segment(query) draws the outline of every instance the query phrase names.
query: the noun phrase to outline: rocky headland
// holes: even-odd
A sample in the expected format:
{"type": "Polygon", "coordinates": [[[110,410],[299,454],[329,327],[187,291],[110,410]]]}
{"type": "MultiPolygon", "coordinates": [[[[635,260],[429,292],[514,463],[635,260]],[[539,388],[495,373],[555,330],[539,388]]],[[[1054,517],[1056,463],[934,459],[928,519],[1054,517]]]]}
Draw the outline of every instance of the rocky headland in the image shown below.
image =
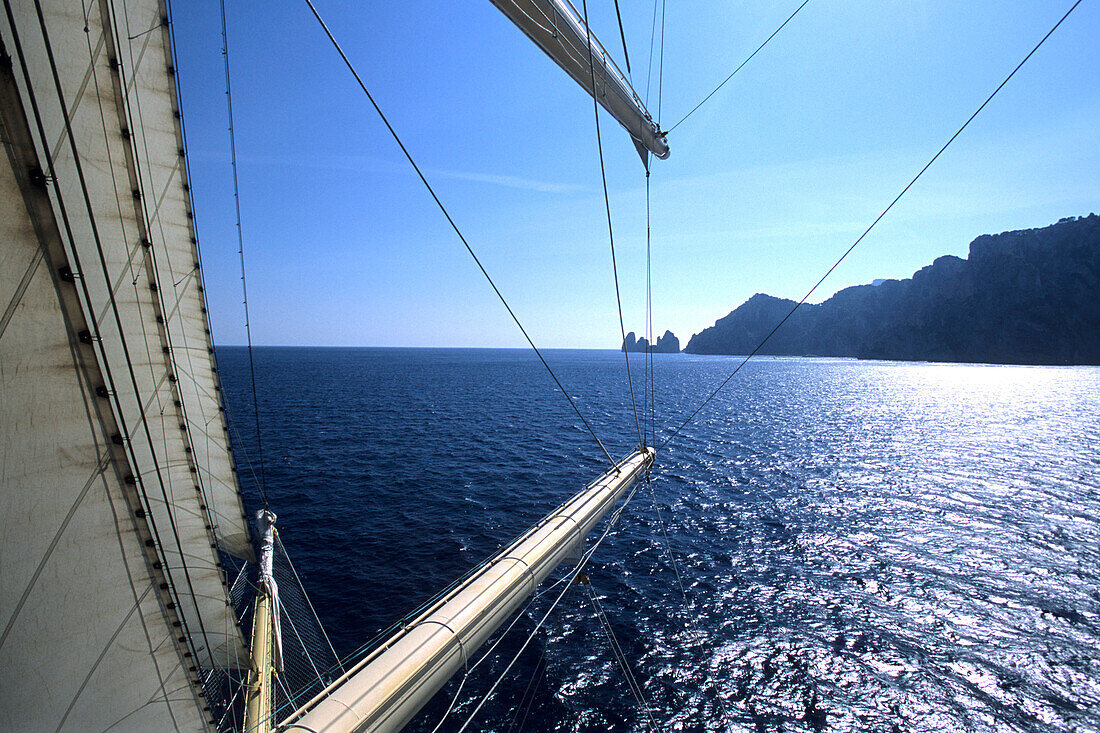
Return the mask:
{"type": "MultiPolygon", "coordinates": [[[[757,353],[765,354],[852,357],[874,359],[1033,364],[1100,364],[1100,216],[1093,214],[1085,217],[1068,217],[1048,227],[981,236],[971,242],[967,259],[944,255],[906,279],[878,281],[874,284],[845,288],[823,303],[802,305],[757,353]]],[[[792,308],[796,302],[758,293],[712,326],[693,336],[683,351],[696,354],[749,354],[792,308]]]]}

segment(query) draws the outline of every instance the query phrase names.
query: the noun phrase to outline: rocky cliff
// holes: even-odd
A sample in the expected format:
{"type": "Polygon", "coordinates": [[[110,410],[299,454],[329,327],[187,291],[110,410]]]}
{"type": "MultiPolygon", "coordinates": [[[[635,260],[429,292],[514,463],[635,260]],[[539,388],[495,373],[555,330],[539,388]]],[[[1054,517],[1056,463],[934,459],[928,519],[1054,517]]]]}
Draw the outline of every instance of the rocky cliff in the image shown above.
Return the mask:
{"type": "MultiPolygon", "coordinates": [[[[1100,364],[1100,217],[1094,214],[1082,218],[1068,217],[1049,227],[980,236],[970,244],[968,259],[942,256],[907,279],[847,288],[821,304],[801,306],[760,350],[762,354],[836,356],[882,359],[1035,364],[1100,364]]],[[[795,302],[758,293],[724,318],[691,338],[684,351],[699,354],[748,354],[792,308],[795,302]]]]}

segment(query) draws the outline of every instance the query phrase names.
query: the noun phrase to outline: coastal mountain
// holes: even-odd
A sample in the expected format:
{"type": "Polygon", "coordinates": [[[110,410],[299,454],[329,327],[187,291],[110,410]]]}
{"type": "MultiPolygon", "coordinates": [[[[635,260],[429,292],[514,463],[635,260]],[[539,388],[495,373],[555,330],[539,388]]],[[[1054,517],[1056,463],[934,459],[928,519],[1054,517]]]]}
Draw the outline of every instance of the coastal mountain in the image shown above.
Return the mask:
{"type": "MultiPolygon", "coordinates": [[[[1086,217],[1068,217],[1049,227],[980,236],[970,244],[968,259],[944,255],[909,278],[846,288],[821,304],[801,306],[758,352],[762,354],[830,356],[876,359],[1032,364],[1100,364],[1100,216],[1092,214],[1086,217]]],[[[696,354],[749,354],[796,303],[759,293],[710,327],[692,337],[684,350],[696,354]]]]}
{"type": "MultiPolygon", "coordinates": [[[[680,353],[680,344],[678,338],[670,331],[666,330],[664,334],[657,339],[652,351],[654,353],[680,353]]],[[[644,336],[636,340],[634,332],[629,332],[626,336],[620,350],[630,352],[645,352],[649,346],[648,340],[644,336]]]]}

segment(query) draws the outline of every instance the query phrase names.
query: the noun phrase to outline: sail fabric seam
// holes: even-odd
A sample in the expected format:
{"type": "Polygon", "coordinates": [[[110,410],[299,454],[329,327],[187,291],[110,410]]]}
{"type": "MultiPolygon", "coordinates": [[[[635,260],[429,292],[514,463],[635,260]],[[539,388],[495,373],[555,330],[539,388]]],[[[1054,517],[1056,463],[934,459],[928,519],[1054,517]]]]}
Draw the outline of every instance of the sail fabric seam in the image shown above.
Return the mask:
{"type": "MultiPolygon", "coordinates": [[[[150,584],[135,601],[126,615],[116,628],[115,632],[110,638],[89,670],[80,686],[73,697],[60,720],[56,730],[60,732],[87,685],[119,635],[125,627],[134,613],[152,589],[150,584]]],[[[161,690],[165,689],[162,683],[161,690]]]]}
{"type": "MultiPolygon", "coordinates": [[[[148,436],[149,415],[154,399],[157,404],[161,423],[162,443],[166,453],[168,453],[167,440],[167,426],[164,419],[164,410],[161,391],[170,370],[166,371],[163,377],[158,379],[153,369],[154,361],[149,342],[149,337],[144,319],[139,319],[142,337],[149,369],[150,378],[154,386],[148,401],[142,408],[140,414],[148,436]]],[[[167,472],[168,485],[167,489],[172,495],[171,501],[167,495],[164,498],[166,512],[173,529],[180,558],[179,568],[187,581],[192,598],[200,597],[191,586],[187,557],[180,542],[177,526],[179,508],[174,500],[176,491],[172,481],[172,471],[173,465],[171,461],[165,461],[164,466],[167,472]]],[[[143,253],[142,263],[139,267],[139,271],[143,270],[151,283],[157,283],[155,260],[149,268],[149,259],[152,255],[151,248],[143,248],[139,242],[132,251],[128,263],[133,279],[131,284],[134,290],[135,301],[141,303],[141,295],[137,285],[139,277],[133,270],[133,261],[139,250],[149,250],[143,253]]],[[[104,137],[109,164],[113,171],[113,163],[107,136],[106,121],[106,114],[103,109],[102,96],[99,92],[98,76],[95,72],[95,57],[91,57],[91,77],[96,86],[98,108],[104,137]]],[[[124,215],[115,177],[113,173],[110,177],[114,191],[117,208],[119,215],[119,223],[124,239],[126,230],[126,220],[124,215]]],[[[126,159],[127,171],[132,175],[136,170],[138,177],[136,190],[144,190],[140,175],[140,167],[136,157],[136,150],[132,159],[125,155],[126,150],[124,147],[124,155],[126,159]]],[[[199,623],[205,646],[210,651],[213,647],[210,642],[200,613],[197,604],[195,604],[196,615],[199,619],[199,623]]],[[[112,33],[108,36],[109,31],[102,14],[105,5],[100,4],[102,37],[105,42],[109,43],[109,38],[116,38],[118,33],[112,33]]],[[[116,114],[125,111],[129,120],[129,126],[133,130],[133,120],[129,116],[130,89],[126,94],[122,104],[123,110],[116,109],[116,114]]],[[[143,231],[141,218],[136,215],[139,211],[135,210],[135,217],[140,239],[142,235],[147,236],[147,230],[143,231]]],[[[131,52],[132,77],[135,87],[137,78],[138,64],[134,63],[131,52]]],[[[164,478],[158,465],[155,470],[164,493],[164,478]]],[[[125,88],[125,79],[121,62],[116,68],[125,88]]],[[[113,295],[110,302],[117,316],[117,308],[113,295]]],[[[150,441],[150,451],[156,465],[155,451],[150,441]]],[[[134,386],[135,396],[140,394],[135,381],[134,386]]],[[[155,308],[157,304],[155,298],[150,298],[155,308]]],[[[120,327],[120,336],[124,342],[125,338],[120,327]]],[[[170,564],[165,557],[165,566],[171,568],[170,564]]],[[[89,219],[94,220],[90,210],[89,204],[89,219]]],[[[170,582],[173,587],[177,584],[172,578],[170,582]]],[[[164,335],[167,339],[167,323],[164,335]]],[[[74,159],[78,156],[74,148],[74,159]]],[[[85,19],[87,28],[88,18],[86,14],[85,19]]],[[[195,557],[192,553],[191,558],[193,562],[195,557]]],[[[134,94],[135,99],[141,95],[134,94]]],[[[91,55],[89,38],[89,51],[91,55]]],[[[144,478],[144,473],[139,475],[144,478]]],[[[148,44],[148,38],[144,43],[148,44]]],[[[159,310],[163,312],[162,306],[159,310]]],[[[106,267],[104,271],[106,277],[106,267]]]]}
{"type": "Polygon", "coordinates": [[[44,249],[39,247],[35,252],[24,274],[16,288],[9,303],[0,319],[0,338],[2,338],[7,327],[35,274],[45,255],[44,249]]]}
{"type": "Polygon", "coordinates": [[[808,291],[737,366],[733,371],[661,444],[656,450],[660,451],[686,427],[705,406],[712,400],[752,357],[758,353],[772,336],[817,289],[824,281],[866,237],[872,230],[960,135],[979,114],[1080,4],[1082,0],[1077,0],[969,117],[920,170],[863,232],[840,256],[808,291]]]}
{"type": "MultiPolygon", "coordinates": [[[[180,156],[181,177],[184,182],[186,194],[186,206],[192,213],[190,224],[195,245],[194,249],[197,287],[203,313],[209,309],[205,290],[202,286],[203,276],[201,251],[198,246],[198,226],[194,211],[194,195],[190,182],[186,152],[188,148],[182,97],[179,77],[177,73],[173,78],[177,109],[179,114],[178,127],[183,155],[180,156]]],[[[237,498],[239,521],[246,527],[235,474],[236,470],[234,455],[230,452],[229,428],[225,420],[220,420],[225,443],[215,442],[210,433],[205,431],[207,456],[214,451],[213,442],[219,449],[224,446],[230,472],[230,487],[237,498]]],[[[207,320],[207,338],[202,348],[207,350],[212,372],[212,385],[217,391],[220,387],[218,362],[213,343],[212,326],[207,320]]],[[[164,0],[166,13],[167,33],[172,54],[171,60],[173,68],[179,68],[174,40],[171,0],[164,0]]],[[[219,408],[209,419],[205,419],[205,410],[201,410],[205,428],[213,421],[220,419],[225,409],[220,396],[210,395],[203,386],[202,390],[219,408]]],[[[194,373],[191,350],[195,348],[185,342],[184,348],[192,374],[194,373]]]]}
{"type": "MultiPolygon", "coordinates": [[[[208,312],[208,303],[203,281],[202,258],[198,243],[198,226],[194,211],[194,201],[187,163],[187,142],[183,104],[179,74],[173,74],[173,85],[178,116],[177,127],[180,143],[179,169],[186,196],[184,203],[185,209],[190,213],[189,222],[195,266],[194,276],[201,313],[208,312]]],[[[192,377],[193,382],[198,390],[213,402],[216,408],[210,418],[206,418],[206,412],[200,399],[200,410],[204,427],[217,420],[222,431],[215,438],[208,432],[204,433],[208,457],[216,450],[225,455],[229,474],[220,482],[231,489],[237,511],[236,519],[229,517],[230,521],[237,521],[243,529],[247,527],[236,474],[236,466],[229,439],[229,428],[224,416],[225,408],[220,394],[211,395],[205,386],[192,377]]],[[[193,361],[192,350],[201,348],[206,349],[211,386],[215,392],[220,392],[219,368],[212,335],[212,324],[206,320],[206,335],[201,347],[191,346],[187,340],[187,329],[184,330],[184,351],[192,376],[196,372],[193,361]]],[[[173,68],[179,68],[176,52],[170,0],[164,0],[166,15],[161,22],[165,29],[171,54],[169,61],[173,68]]]]}
{"type": "MultiPolygon", "coordinates": [[[[138,80],[142,65],[155,37],[143,32],[141,50],[135,61],[132,44],[126,44],[130,60],[130,75],[132,82],[125,98],[117,100],[125,113],[132,129],[140,136],[146,162],[143,167],[133,135],[127,151],[132,155],[127,161],[132,163],[131,175],[137,177],[136,184],[140,190],[155,189],[151,167],[152,158],[141,105],[141,95],[138,80]],[[136,110],[138,125],[134,125],[133,114],[136,110]]],[[[136,221],[143,244],[148,241],[149,247],[141,247],[145,252],[146,269],[152,283],[161,284],[157,254],[158,248],[152,246],[151,225],[156,222],[167,268],[173,282],[175,270],[171,260],[171,252],[165,232],[161,209],[171,184],[181,170],[181,161],[177,158],[166,168],[168,172],[164,186],[156,200],[155,211],[149,212],[146,207],[147,197],[142,195],[136,207],[136,221]]],[[[163,294],[167,291],[158,285],[154,304],[164,319],[162,341],[168,357],[167,375],[178,376],[181,371],[172,356],[175,352],[172,331],[172,324],[184,303],[177,285],[173,287],[175,302],[170,310],[166,308],[163,294]]],[[[216,544],[220,528],[219,517],[225,517],[231,524],[232,516],[214,509],[221,504],[207,489],[207,484],[202,477],[212,475],[209,465],[204,468],[190,457],[186,461],[195,468],[195,480],[205,509],[201,509],[208,531],[216,544]]],[[[170,389],[178,399],[178,409],[181,414],[184,433],[183,438],[193,457],[195,442],[188,428],[193,422],[188,415],[189,400],[183,399],[181,384],[178,380],[170,389]]],[[[136,38],[130,34],[129,7],[123,3],[123,15],[129,40],[136,38]]],[[[162,430],[166,452],[169,427],[164,423],[162,408],[162,430]]],[[[201,416],[205,421],[205,409],[200,398],[197,402],[201,416]]],[[[149,352],[148,336],[142,319],[142,334],[149,352]]],[[[191,382],[199,387],[192,367],[189,376],[191,382]]],[[[117,73],[125,80],[124,66],[119,64],[117,73]]],[[[160,8],[154,8],[151,14],[159,20],[160,8]]],[[[111,15],[113,27],[118,25],[117,13],[111,15]]],[[[180,329],[186,346],[188,329],[180,329]]],[[[206,456],[211,456],[210,442],[208,437],[206,456]]],[[[149,353],[150,371],[152,371],[153,357],[149,353]]],[[[158,404],[162,404],[157,389],[158,404]]],[[[191,355],[187,352],[189,366],[191,355]]],[[[116,30],[114,37],[120,36],[116,30]]]]}
{"type": "MultiPolygon", "coordinates": [[[[49,155],[43,119],[10,0],[5,0],[5,10],[27,98],[24,103],[11,66],[4,73],[6,101],[10,103],[8,111],[14,118],[6,120],[8,132],[20,141],[7,140],[13,173],[22,169],[15,182],[22,190],[23,201],[37,247],[45,251],[49,265],[51,290],[56,293],[56,307],[60,326],[78,374],[76,386],[82,397],[83,411],[92,425],[91,436],[94,442],[116,433],[120,425],[111,408],[102,406],[90,395],[101,377],[111,385],[111,375],[102,373],[96,357],[89,359],[76,342],[75,332],[83,326],[90,327],[98,338],[98,326],[89,316],[87,283],[80,276],[79,253],[68,251],[53,207],[59,208],[65,230],[72,241],[72,231],[64,203],[59,197],[55,203],[46,186],[36,186],[28,180],[32,173],[45,167],[49,172],[46,182],[58,180],[54,162],[49,155]],[[74,272],[71,288],[63,284],[65,271],[74,272]],[[37,135],[32,130],[26,104],[32,113],[37,135]],[[17,145],[20,160],[16,162],[17,145]]],[[[165,579],[147,537],[156,536],[152,522],[137,522],[130,511],[141,506],[141,498],[136,488],[127,488],[123,480],[128,458],[122,445],[106,448],[115,469],[114,482],[104,481],[112,518],[118,531],[116,537],[121,553],[121,562],[134,597],[138,596],[123,535],[115,503],[121,501],[128,507],[123,513],[129,518],[129,535],[137,544],[129,549],[143,570],[143,577],[165,579]],[[119,494],[113,497],[110,486],[119,494]]],[[[149,623],[144,613],[139,616],[161,691],[166,687],[159,656],[165,644],[153,645],[149,637],[149,623]]],[[[164,605],[171,596],[167,591],[156,595],[160,620],[166,625],[179,615],[164,605]]],[[[179,669],[181,647],[171,646],[176,664],[172,669],[179,669]]],[[[193,694],[188,698],[198,712],[199,704],[193,688],[188,687],[193,694]]],[[[176,713],[165,694],[168,715],[175,720],[176,713]]],[[[96,353],[95,339],[88,349],[96,353]]]]}
{"type": "Polygon", "coordinates": [[[74,515],[98,477],[104,473],[109,465],[110,457],[107,453],[100,462],[78,494],[57,530],[15,606],[0,638],[0,649],[2,649],[26,602],[54,551],[69,525],[74,515]]]}
{"type": "MultiPolygon", "coordinates": [[[[136,223],[138,228],[139,236],[150,243],[150,247],[142,247],[144,268],[151,282],[158,285],[154,305],[160,312],[165,322],[161,339],[171,355],[172,340],[169,326],[174,312],[166,312],[161,294],[159,271],[157,265],[155,248],[151,246],[150,217],[145,205],[146,198],[143,194],[140,198],[140,205],[135,205],[136,223]]],[[[126,95],[122,106],[130,123],[130,128],[134,129],[131,105],[138,113],[138,123],[136,133],[140,133],[145,150],[146,158],[150,158],[144,120],[141,111],[141,95],[136,86],[141,63],[152,39],[150,35],[144,35],[142,49],[137,61],[134,60],[132,45],[128,43],[127,48],[130,58],[130,75],[132,82],[131,93],[126,95]]],[[[147,187],[142,175],[142,167],[135,147],[130,147],[131,156],[127,157],[127,169],[131,176],[131,181],[136,183],[140,191],[144,192],[147,187]],[[137,179],[133,181],[135,174],[137,179]]],[[[165,423],[163,403],[160,394],[160,389],[166,379],[175,371],[170,358],[168,369],[153,393],[160,407],[161,427],[165,452],[168,453],[167,438],[168,428],[165,423]]],[[[142,318],[142,336],[145,346],[149,363],[150,376],[157,381],[153,373],[154,362],[149,343],[149,337],[142,318]]],[[[185,425],[189,422],[184,402],[180,400],[178,407],[185,425]]],[[[199,479],[199,489],[204,497],[204,505],[208,506],[213,503],[205,495],[201,479],[199,479]]],[[[123,2],[123,12],[126,17],[127,35],[129,37],[128,6],[123,2]]],[[[125,79],[123,66],[119,64],[118,73],[125,79]]],[[[167,242],[161,225],[161,242],[167,242]]],[[[135,276],[134,285],[136,297],[138,295],[135,276]]],[[[170,487],[174,494],[175,488],[169,480],[170,487]]],[[[208,517],[208,523],[213,527],[212,518],[208,517]]],[[[104,134],[106,138],[106,127],[104,121],[104,134]]],[[[165,248],[166,258],[169,250],[165,248]]],[[[168,267],[171,271],[170,257],[168,267]]],[[[185,441],[190,437],[185,434],[185,441]]],[[[178,509],[173,501],[173,508],[178,509]]],[[[174,392],[175,387],[168,388],[174,392]]],[[[163,192],[167,193],[167,185],[163,192]]],[[[116,32],[112,37],[118,37],[116,32]]],[[[117,24],[117,17],[113,23],[117,24]]],[[[116,200],[118,195],[116,186],[116,200]]],[[[169,181],[174,176],[170,175],[169,181]]],[[[102,103],[100,109],[102,115],[102,103]]]]}
{"type": "MultiPolygon", "coordinates": [[[[79,173],[79,157],[76,152],[67,110],[58,82],[56,65],[53,61],[52,50],[50,46],[40,3],[36,0],[35,5],[51,70],[54,76],[54,83],[67,131],[67,137],[73,150],[74,159],[79,173]]],[[[57,197],[57,204],[61,210],[62,216],[74,256],[76,256],[75,241],[62,198],[58,192],[57,197]]],[[[26,81],[40,135],[41,143],[45,143],[41,117],[34,98],[33,88],[28,77],[26,81]]],[[[16,33],[11,0],[5,0],[5,7],[13,34],[16,33]]],[[[158,544],[162,544],[155,521],[151,515],[148,517],[149,527],[158,544]]],[[[20,57],[22,70],[25,76],[29,74],[25,61],[22,56],[21,46],[16,35],[16,44],[20,57]]],[[[52,156],[47,156],[47,163],[52,175],[56,178],[52,156]]],[[[90,307],[91,299],[87,291],[87,286],[80,277],[86,300],[90,307]]],[[[113,380],[109,368],[103,373],[113,386],[113,380]]],[[[139,484],[141,494],[148,502],[148,495],[143,485],[139,484]]],[[[115,392],[115,404],[121,420],[122,413],[121,406],[117,404],[117,392],[115,392]]],[[[122,333],[121,323],[117,323],[117,312],[116,315],[116,325],[122,333]]],[[[122,426],[124,432],[128,433],[123,419],[122,426]]],[[[134,459],[131,446],[129,458],[134,459]]],[[[97,248],[100,244],[97,237],[92,237],[96,240],[97,248]]],[[[77,272],[81,269],[77,258],[77,272]]],[[[147,439],[151,441],[146,425],[147,439]]],[[[87,204],[87,192],[85,187],[85,200],[87,204]]],[[[171,589],[175,594],[174,585],[170,584],[171,589]]],[[[93,219],[89,210],[89,221],[93,219]]],[[[100,247],[101,263],[102,265],[102,251],[100,247]]],[[[106,356],[104,352],[101,356],[106,360],[106,356]]],[[[96,324],[97,336],[98,336],[98,324],[96,324]]],[[[131,380],[133,380],[133,373],[131,369],[131,380]]],[[[102,347],[102,340],[97,341],[102,347]]],[[[177,595],[176,599],[178,604],[179,599],[177,595]]],[[[94,222],[92,224],[94,232],[94,222]]]]}
{"type": "Polygon", "coordinates": [[[370,102],[373,107],[456,234],[520,330],[531,347],[558,387],[612,466],[619,467],[605,447],[545,359],[479,259],[446,208],[373,97],[355,68],[331,32],[311,0],[305,0],[324,32],[370,102]]]}
{"type": "MultiPolygon", "coordinates": [[[[165,509],[172,536],[175,541],[175,551],[179,556],[179,564],[165,562],[170,566],[175,565],[183,574],[183,583],[188,588],[189,596],[192,600],[201,598],[217,600],[217,596],[195,592],[192,580],[192,573],[188,565],[188,558],[194,559],[195,555],[183,552],[177,517],[179,508],[174,499],[180,495],[176,486],[176,473],[170,469],[191,465],[187,458],[182,461],[172,460],[162,461],[158,458],[157,449],[152,439],[150,428],[152,424],[143,410],[139,416],[137,423],[143,429],[150,452],[149,457],[157,473],[157,480],[166,504],[165,509]],[[170,491],[172,499],[167,496],[170,491]],[[161,464],[165,468],[162,473],[161,464]]],[[[68,132],[67,136],[73,149],[73,161],[83,194],[93,238],[100,257],[100,266],[105,279],[109,279],[102,247],[101,238],[82,169],[80,152],[76,149],[72,129],[72,124],[66,113],[64,119],[68,132]]],[[[111,303],[111,311],[114,315],[115,324],[119,331],[120,343],[130,376],[130,382],[137,396],[142,391],[138,388],[129,353],[126,336],[119,320],[118,306],[113,293],[109,291],[108,295],[111,303]]],[[[203,612],[194,601],[193,604],[204,645],[195,649],[199,651],[204,649],[212,651],[214,647],[210,643],[203,612]]],[[[162,413],[160,423],[163,448],[168,451],[168,436],[170,429],[162,413]]],[[[63,95],[58,84],[56,67],[54,64],[53,69],[56,91],[63,110],[67,108],[64,102],[63,95]]],[[[44,38],[48,36],[40,6],[37,2],[39,19],[44,38]]],[[[147,355],[150,350],[144,320],[140,319],[147,355]]],[[[176,589],[179,584],[180,578],[173,578],[171,585],[173,592],[177,594],[177,601],[182,600],[176,589]]],[[[157,503],[144,489],[144,483],[141,486],[146,502],[151,505],[157,503]]],[[[200,564],[207,568],[213,568],[216,564],[211,557],[200,564]]],[[[153,268],[147,268],[154,285],[156,276],[155,262],[153,268]]],[[[162,405],[159,385],[154,390],[154,398],[162,405]]],[[[138,304],[145,303],[157,308],[157,301],[139,300],[138,304]]],[[[47,42],[47,54],[52,61],[52,49],[47,42]]],[[[169,552],[169,546],[161,540],[161,546],[169,552]]],[[[125,106],[118,93],[115,101],[125,106]]],[[[111,32],[107,25],[103,25],[104,34],[111,32]]],[[[121,75],[123,67],[119,65],[115,67],[121,75]]],[[[208,524],[206,530],[208,534],[214,525],[208,524]]],[[[151,524],[155,527],[155,519],[150,517],[151,524]]],[[[160,532],[153,531],[160,541],[160,532]]],[[[140,216],[136,219],[140,226],[142,220],[140,216]]],[[[98,86],[98,77],[93,75],[94,79],[98,86]]],[[[101,3],[101,13],[106,11],[101,3]]],[[[151,40],[146,38],[146,48],[151,40]]],[[[138,209],[134,214],[140,214],[142,210],[138,209]]],[[[111,155],[109,146],[106,154],[111,155]]],[[[153,361],[150,355],[150,369],[153,361]]],[[[107,359],[105,351],[102,358],[107,359]]],[[[182,401],[179,405],[182,413],[182,401]]],[[[164,338],[169,338],[166,332],[164,338]]],[[[123,220],[122,226],[126,226],[123,220]]],[[[121,405],[117,405],[121,411],[121,405]]],[[[217,575],[216,570],[213,575],[217,575]]]]}
{"type": "MultiPolygon", "coordinates": [[[[228,489],[236,504],[236,521],[228,512],[232,506],[223,511],[218,508],[224,503],[212,495],[206,503],[211,509],[211,516],[224,517],[230,527],[235,520],[243,529],[247,526],[234,473],[234,463],[230,451],[226,422],[221,421],[222,433],[216,438],[207,431],[203,431],[205,455],[210,458],[216,451],[225,455],[229,472],[227,477],[219,479],[208,463],[207,472],[211,481],[228,489]]],[[[179,177],[185,192],[184,208],[188,212],[194,265],[184,278],[173,284],[177,301],[171,315],[182,309],[183,299],[179,286],[185,280],[190,280],[182,292],[186,293],[189,287],[194,283],[201,313],[205,314],[207,310],[206,296],[202,284],[201,258],[197,244],[197,228],[193,211],[193,202],[185,155],[180,155],[172,167],[171,178],[179,177]]],[[[189,331],[185,327],[182,331],[184,353],[188,367],[187,372],[196,394],[200,415],[204,428],[220,417],[221,405],[220,395],[211,395],[205,384],[199,382],[191,351],[197,348],[189,344],[189,331]],[[208,418],[203,396],[220,408],[208,418]]],[[[182,152],[186,153],[186,139],[183,120],[183,107],[178,74],[172,73],[178,119],[176,124],[182,152]]],[[[173,69],[178,67],[172,33],[170,2],[165,2],[166,17],[156,19],[167,37],[167,46],[171,51],[168,61],[173,69]]],[[[208,351],[210,385],[215,391],[219,390],[217,362],[210,333],[210,323],[206,322],[208,336],[202,345],[208,351]]],[[[174,356],[177,352],[176,345],[171,345],[172,364],[179,372],[179,365],[174,356]]],[[[195,444],[190,428],[194,423],[187,417],[189,439],[195,444]]],[[[163,223],[158,207],[158,224],[163,235],[163,223]]],[[[211,521],[216,535],[220,524],[211,521]]],[[[206,483],[199,486],[205,490],[206,483]]]]}
{"type": "MultiPolygon", "coordinates": [[[[85,74],[82,81],[77,90],[77,93],[73,96],[71,109],[67,109],[66,112],[71,115],[79,108],[83,100],[89,84],[94,74],[94,67],[90,66],[88,70],[85,74]]],[[[67,132],[63,126],[54,145],[49,150],[49,155],[53,158],[57,158],[66,141],[67,132]]],[[[101,35],[100,41],[97,45],[97,52],[102,49],[106,39],[101,35]]]]}

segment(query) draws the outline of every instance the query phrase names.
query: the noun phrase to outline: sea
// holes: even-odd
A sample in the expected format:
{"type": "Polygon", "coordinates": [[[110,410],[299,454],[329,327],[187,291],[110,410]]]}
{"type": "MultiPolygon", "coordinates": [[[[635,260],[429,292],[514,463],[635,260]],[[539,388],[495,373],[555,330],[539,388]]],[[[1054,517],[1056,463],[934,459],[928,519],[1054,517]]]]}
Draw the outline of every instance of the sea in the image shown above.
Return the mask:
{"type": "MultiPolygon", "coordinates": [[[[603,524],[589,538],[589,549],[603,537],[582,572],[589,582],[553,585],[571,568],[562,567],[468,673],[460,673],[408,727],[413,731],[1100,731],[1100,368],[1011,366],[755,357],[659,453],[649,482],[640,485],[608,531],[603,524]]],[[[375,637],[501,547],[606,469],[608,460],[532,351],[503,349],[255,348],[255,400],[247,350],[222,346],[217,351],[237,462],[249,511],[261,505],[261,487],[277,517],[280,535],[338,655],[353,658],[375,637]]],[[[546,359],[607,450],[618,458],[634,450],[642,433],[659,446],[739,364],[739,357],[655,355],[648,376],[641,355],[630,354],[631,381],[621,351],[547,350],[546,359]]]]}

